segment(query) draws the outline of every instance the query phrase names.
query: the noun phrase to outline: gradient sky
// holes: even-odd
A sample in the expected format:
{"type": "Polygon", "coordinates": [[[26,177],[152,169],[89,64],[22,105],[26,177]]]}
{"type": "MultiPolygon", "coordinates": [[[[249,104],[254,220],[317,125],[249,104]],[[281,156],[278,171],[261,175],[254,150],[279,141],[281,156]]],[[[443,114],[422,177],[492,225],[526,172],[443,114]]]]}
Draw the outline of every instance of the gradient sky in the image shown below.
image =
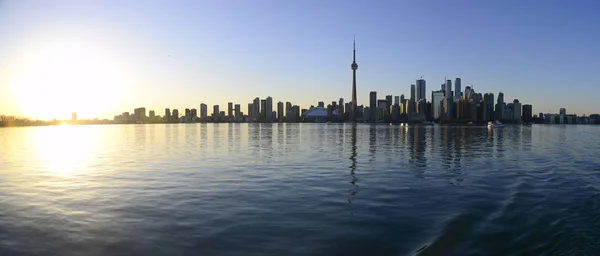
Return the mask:
{"type": "Polygon", "coordinates": [[[354,1],[282,0],[262,1],[52,1],[0,0],[0,113],[38,118],[68,118],[73,110],[84,118],[94,117],[111,118],[116,114],[143,106],[162,115],[166,107],[173,109],[198,108],[200,103],[226,108],[228,101],[240,103],[244,112],[253,98],[272,96],[275,101],[287,101],[307,107],[320,101],[330,102],[341,98],[351,99],[352,37],[356,33],[358,70],[357,74],[358,104],[368,104],[368,91],[377,90],[379,99],[387,95],[409,95],[410,85],[421,76],[427,81],[428,99],[432,89],[438,89],[445,78],[461,77],[464,85],[473,85],[477,92],[504,92],[507,102],[517,98],[523,103],[533,105],[534,112],[556,112],[563,106],[569,113],[588,114],[600,112],[600,103],[596,94],[600,85],[600,19],[598,1],[354,1]],[[49,110],[60,111],[49,116],[49,110]],[[49,74],[37,75],[45,69],[49,74]]]}

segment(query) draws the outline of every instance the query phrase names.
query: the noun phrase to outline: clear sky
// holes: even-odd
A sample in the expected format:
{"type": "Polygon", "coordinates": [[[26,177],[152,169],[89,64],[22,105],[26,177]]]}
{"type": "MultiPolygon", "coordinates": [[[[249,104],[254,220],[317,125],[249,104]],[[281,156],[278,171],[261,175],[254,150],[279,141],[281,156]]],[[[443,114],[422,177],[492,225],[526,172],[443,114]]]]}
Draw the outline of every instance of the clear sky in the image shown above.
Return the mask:
{"type": "Polygon", "coordinates": [[[83,0],[61,1],[0,0],[0,113],[46,119],[67,118],[75,111],[83,118],[98,117],[106,118],[142,106],[161,115],[167,107],[172,109],[199,108],[200,103],[226,108],[228,101],[240,103],[244,112],[253,98],[272,96],[275,102],[288,100],[305,108],[320,101],[330,102],[343,97],[347,102],[351,97],[352,38],[356,33],[358,69],[357,73],[358,103],[368,105],[368,91],[378,91],[378,96],[409,94],[411,84],[422,75],[427,82],[428,99],[432,89],[438,89],[445,78],[461,77],[464,85],[473,85],[477,92],[504,92],[507,102],[517,98],[523,103],[533,105],[534,112],[556,112],[564,106],[569,113],[588,114],[600,112],[600,102],[597,95],[600,87],[600,3],[596,1],[463,1],[459,0],[403,1],[272,0],[268,1],[89,1],[83,0]]]}

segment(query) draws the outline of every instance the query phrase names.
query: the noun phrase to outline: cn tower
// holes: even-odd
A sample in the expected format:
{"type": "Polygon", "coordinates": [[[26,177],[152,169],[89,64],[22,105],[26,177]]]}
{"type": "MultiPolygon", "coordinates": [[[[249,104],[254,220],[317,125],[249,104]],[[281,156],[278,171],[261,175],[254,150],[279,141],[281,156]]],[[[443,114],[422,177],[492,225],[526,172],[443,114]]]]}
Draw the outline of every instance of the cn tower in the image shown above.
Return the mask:
{"type": "Polygon", "coordinates": [[[351,104],[350,121],[355,122],[356,120],[357,99],[356,92],[356,70],[358,69],[358,65],[356,62],[356,54],[355,39],[354,37],[353,54],[353,61],[351,65],[351,68],[353,72],[352,91],[352,100],[351,104]]]}

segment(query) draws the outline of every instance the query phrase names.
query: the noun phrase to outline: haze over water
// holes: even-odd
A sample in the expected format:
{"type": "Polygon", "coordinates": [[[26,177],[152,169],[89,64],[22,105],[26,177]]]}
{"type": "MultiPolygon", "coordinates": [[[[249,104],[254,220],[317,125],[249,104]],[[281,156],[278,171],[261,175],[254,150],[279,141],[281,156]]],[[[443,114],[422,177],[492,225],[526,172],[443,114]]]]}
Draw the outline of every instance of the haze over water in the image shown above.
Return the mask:
{"type": "Polygon", "coordinates": [[[592,255],[600,251],[600,161],[597,157],[600,147],[600,126],[509,126],[493,130],[483,127],[315,124],[161,124],[153,125],[60,126],[0,129],[0,255],[413,255],[592,255]]]}

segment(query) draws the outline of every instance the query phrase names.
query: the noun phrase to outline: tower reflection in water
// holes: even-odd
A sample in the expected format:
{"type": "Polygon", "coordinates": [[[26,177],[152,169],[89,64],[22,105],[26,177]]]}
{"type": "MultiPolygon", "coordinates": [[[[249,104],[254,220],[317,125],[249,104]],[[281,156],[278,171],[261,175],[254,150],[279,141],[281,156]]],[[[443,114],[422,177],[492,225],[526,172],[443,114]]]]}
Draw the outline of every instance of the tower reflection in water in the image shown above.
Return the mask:
{"type": "Polygon", "coordinates": [[[352,188],[350,190],[350,196],[348,200],[349,203],[351,204],[355,197],[358,192],[359,187],[358,182],[359,181],[356,176],[357,152],[357,144],[356,146],[357,140],[357,124],[355,123],[351,125],[351,154],[350,158],[351,162],[350,170],[351,178],[350,184],[352,184],[352,188]]]}

